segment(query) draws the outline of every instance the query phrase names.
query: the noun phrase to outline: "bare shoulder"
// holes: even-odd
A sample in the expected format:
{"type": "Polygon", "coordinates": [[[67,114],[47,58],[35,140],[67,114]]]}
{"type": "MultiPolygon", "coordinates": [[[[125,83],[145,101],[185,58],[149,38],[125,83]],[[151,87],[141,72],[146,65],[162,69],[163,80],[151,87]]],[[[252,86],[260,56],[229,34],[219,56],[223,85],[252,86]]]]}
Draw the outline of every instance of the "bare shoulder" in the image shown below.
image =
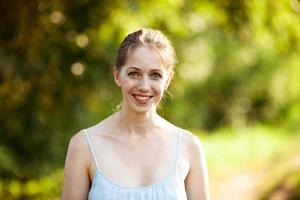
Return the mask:
{"type": "Polygon", "coordinates": [[[71,137],[69,144],[69,149],[72,149],[74,151],[80,151],[86,149],[87,145],[86,140],[84,133],[84,132],[85,131],[81,130],[71,137]]]}
{"type": "Polygon", "coordinates": [[[68,155],[70,159],[75,161],[80,162],[85,165],[88,166],[89,160],[89,151],[87,142],[83,130],[81,130],[71,137],[69,144],[68,151],[68,155]]]}
{"type": "Polygon", "coordinates": [[[202,199],[209,200],[210,198],[209,192],[208,175],[206,162],[205,158],[204,153],[200,139],[189,131],[185,130],[182,130],[183,135],[182,133],[183,139],[182,140],[185,145],[186,150],[188,155],[187,155],[189,162],[190,166],[188,174],[185,180],[185,186],[187,193],[188,196],[190,200],[202,199]]]}
{"type": "Polygon", "coordinates": [[[194,148],[199,148],[201,147],[201,143],[200,138],[199,138],[195,135],[189,131],[184,129],[181,129],[181,136],[183,141],[188,145],[189,145],[194,148]]]}
{"type": "Polygon", "coordinates": [[[90,159],[88,145],[85,139],[84,132],[80,131],[71,138],[69,143],[68,150],[65,162],[64,173],[64,182],[62,196],[62,200],[69,199],[86,199],[88,191],[90,184],[89,169],[90,163],[90,159]]]}
{"type": "Polygon", "coordinates": [[[202,157],[204,152],[203,151],[203,150],[200,138],[195,135],[189,131],[184,129],[181,129],[181,140],[186,151],[191,161],[194,160],[195,156],[200,156],[202,157]]]}

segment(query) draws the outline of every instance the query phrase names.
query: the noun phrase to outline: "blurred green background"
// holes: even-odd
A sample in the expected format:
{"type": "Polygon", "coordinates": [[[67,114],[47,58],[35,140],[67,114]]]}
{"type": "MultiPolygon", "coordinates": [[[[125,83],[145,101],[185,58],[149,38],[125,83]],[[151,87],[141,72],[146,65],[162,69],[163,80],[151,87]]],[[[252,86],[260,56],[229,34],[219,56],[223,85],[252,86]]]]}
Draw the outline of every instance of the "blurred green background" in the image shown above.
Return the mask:
{"type": "Polygon", "coordinates": [[[300,0],[214,0],[155,0],[151,1],[115,0],[78,0],[72,1],[50,0],[37,0],[21,1],[11,0],[0,2],[0,198],[9,200],[24,199],[39,199],[44,200],[59,199],[63,180],[63,168],[67,147],[70,137],[81,129],[97,123],[112,113],[121,99],[120,93],[114,83],[111,71],[114,63],[118,46],[127,34],[142,27],[155,28],[162,30],[174,44],[178,59],[175,77],[166,96],[161,105],[160,114],[173,123],[190,130],[202,140],[207,156],[210,178],[210,186],[213,199],[232,200],[271,200],[300,199],[300,55],[300,0]]]}

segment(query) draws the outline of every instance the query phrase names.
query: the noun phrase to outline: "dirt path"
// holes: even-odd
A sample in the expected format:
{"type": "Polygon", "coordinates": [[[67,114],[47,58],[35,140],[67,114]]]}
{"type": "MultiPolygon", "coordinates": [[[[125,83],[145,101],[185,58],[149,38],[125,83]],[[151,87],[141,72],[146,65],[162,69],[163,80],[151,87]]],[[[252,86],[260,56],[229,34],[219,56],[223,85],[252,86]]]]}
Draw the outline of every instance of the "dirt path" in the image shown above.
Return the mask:
{"type": "Polygon", "coordinates": [[[256,197],[258,184],[264,177],[264,175],[262,172],[252,171],[245,172],[247,171],[245,171],[226,178],[222,180],[218,180],[218,183],[211,183],[211,185],[215,187],[213,187],[212,196],[212,200],[252,200],[256,197]]]}
{"type": "MultiPolygon", "coordinates": [[[[282,169],[289,169],[291,170],[296,169],[300,169],[300,155],[296,155],[290,158],[285,159],[279,163],[274,163],[274,165],[267,168],[257,170],[247,171],[243,171],[225,178],[217,180],[211,180],[212,192],[212,200],[255,200],[259,194],[261,194],[265,188],[262,187],[262,183],[271,176],[274,171],[282,169]]],[[[277,200],[280,195],[284,195],[280,193],[274,193],[269,200],[277,200]]],[[[280,200],[284,199],[279,198],[280,200]]]]}

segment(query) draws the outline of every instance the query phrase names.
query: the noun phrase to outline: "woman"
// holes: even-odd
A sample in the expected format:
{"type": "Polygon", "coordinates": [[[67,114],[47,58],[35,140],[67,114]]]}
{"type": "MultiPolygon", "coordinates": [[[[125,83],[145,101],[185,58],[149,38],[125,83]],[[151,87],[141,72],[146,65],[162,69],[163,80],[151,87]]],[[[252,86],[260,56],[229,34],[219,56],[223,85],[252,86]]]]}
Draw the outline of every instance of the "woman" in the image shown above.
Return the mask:
{"type": "Polygon", "coordinates": [[[158,115],[156,111],[157,106],[167,88],[171,80],[175,63],[175,53],[167,38],[159,30],[143,29],[126,36],[119,49],[115,66],[113,72],[116,85],[121,89],[123,98],[120,110],[94,126],[79,132],[71,138],[66,159],[62,200],[81,200],[85,199],[96,200],[186,200],[209,200],[207,171],[202,148],[198,139],[189,132],[175,126],[158,115]]]}

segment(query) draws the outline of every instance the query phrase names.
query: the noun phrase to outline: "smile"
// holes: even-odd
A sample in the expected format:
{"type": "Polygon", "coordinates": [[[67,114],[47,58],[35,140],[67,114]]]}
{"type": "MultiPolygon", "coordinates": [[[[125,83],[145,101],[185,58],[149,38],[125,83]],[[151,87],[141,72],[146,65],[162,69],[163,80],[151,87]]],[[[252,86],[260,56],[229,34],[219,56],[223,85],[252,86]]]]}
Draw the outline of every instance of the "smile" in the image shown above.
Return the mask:
{"type": "Polygon", "coordinates": [[[149,102],[150,98],[154,96],[139,95],[137,95],[133,94],[132,96],[134,97],[137,102],[141,104],[145,104],[149,102]]]}

